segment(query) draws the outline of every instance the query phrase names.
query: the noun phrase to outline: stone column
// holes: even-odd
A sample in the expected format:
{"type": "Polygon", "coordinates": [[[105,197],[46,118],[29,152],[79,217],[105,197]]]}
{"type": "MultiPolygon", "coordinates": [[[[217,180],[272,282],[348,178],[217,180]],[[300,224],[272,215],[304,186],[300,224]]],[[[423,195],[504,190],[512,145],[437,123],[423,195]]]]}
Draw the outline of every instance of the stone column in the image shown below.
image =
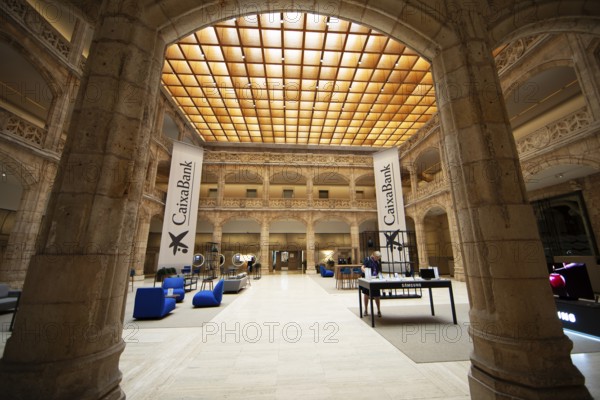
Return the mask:
{"type": "Polygon", "coordinates": [[[218,171],[217,197],[217,206],[222,206],[224,202],[225,177],[226,169],[224,164],[218,171]]]}
{"type": "Polygon", "coordinates": [[[315,239],[314,224],[311,218],[307,223],[306,240],[306,244],[307,248],[306,252],[307,266],[307,271],[314,271],[314,266],[317,261],[315,257],[315,239]]]}
{"type": "Polygon", "coordinates": [[[263,166],[262,170],[263,170],[262,176],[263,194],[263,207],[267,208],[269,207],[270,191],[270,185],[269,166],[263,166]]]}
{"type": "Polygon", "coordinates": [[[271,265],[270,252],[270,247],[269,245],[270,241],[270,237],[269,224],[265,217],[261,225],[260,242],[260,260],[262,272],[268,271],[270,272],[271,265]]]}
{"type": "Polygon", "coordinates": [[[356,188],[355,175],[353,170],[352,170],[349,177],[349,198],[352,209],[356,207],[356,188]]]}
{"type": "Polygon", "coordinates": [[[222,231],[222,225],[218,225],[216,222],[213,228],[212,238],[212,242],[217,243],[217,245],[220,251],[221,251],[222,231]]]}
{"type": "Polygon", "coordinates": [[[307,203],[308,207],[311,208],[313,207],[313,176],[314,175],[310,174],[307,177],[306,183],[307,203]]]}
{"type": "Polygon", "coordinates": [[[557,316],[553,297],[549,286],[544,256],[533,211],[527,199],[517,152],[487,34],[485,18],[474,10],[455,15],[453,22],[460,42],[442,48],[433,60],[432,70],[436,84],[436,96],[441,119],[443,147],[447,156],[451,190],[459,226],[470,300],[470,332],[474,346],[469,377],[471,397],[478,400],[495,399],[591,399],[582,375],[569,359],[572,343],[564,334],[557,316]]]}
{"type": "Polygon", "coordinates": [[[418,199],[417,195],[418,183],[418,179],[416,169],[417,171],[417,166],[413,163],[412,166],[409,170],[411,186],[412,198],[414,202],[418,199]]]}
{"type": "Polygon", "coordinates": [[[415,216],[415,232],[417,244],[419,261],[419,268],[427,268],[429,265],[428,258],[429,256],[427,246],[426,234],[423,217],[419,216],[415,216]]]}
{"type": "Polygon", "coordinates": [[[0,385],[3,397],[13,399],[125,399],[120,384],[119,357],[124,348],[122,332],[128,276],[128,258],[138,210],[142,195],[152,121],[156,106],[165,45],[139,18],[142,12],[132,2],[123,7],[122,1],[106,0],[102,5],[88,62],[71,122],[67,141],[48,208],[36,255],[31,260],[13,333],[7,341],[3,358],[0,363],[0,385]]]}
{"type": "Polygon", "coordinates": [[[144,264],[147,248],[151,218],[150,214],[146,212],[140,212],[138,216],[136,234],[132,249],[132,256],[130,265],[130,269],[135,270],[136,279],[140,279],[143,280],[144,276],[144,264]]]}
{"type": "Polygon", "coordinates": [[[465,271],[462,254],[460,247],[461,240],[460,237],[460,232],[457,223],[456,216],[453,210],[449,209],[447,213],[448,222],[449,226],[450,237],[453,257],[454,267],[454,273],[453,277],[458,281],[465,281],[465,271]]]}
{"type": "Polygon", "coordinates": [[[355,222],[350,225],[351,244],[352,248],[352,264],[360,264],[361,260],[359,259],[360,249],[360,242],[359,227],[358,223],[355,222]]]}

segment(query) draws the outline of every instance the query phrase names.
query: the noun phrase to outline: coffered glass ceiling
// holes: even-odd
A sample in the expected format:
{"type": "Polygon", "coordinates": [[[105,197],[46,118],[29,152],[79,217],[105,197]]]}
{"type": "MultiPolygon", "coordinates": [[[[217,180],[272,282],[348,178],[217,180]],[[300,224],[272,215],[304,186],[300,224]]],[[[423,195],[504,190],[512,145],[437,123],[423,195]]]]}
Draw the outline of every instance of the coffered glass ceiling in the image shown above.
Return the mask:
{"type": "Polygon", "coordinates": [[[206,142],[386,147],[400,145],[426,123],[436,111],[434,88],[429,63],[409,48],[370,28],[336,18],[310,14],[293,14],[277,13],[247,16],[222,22],[196,32],[168,47],[162,75],[162,82],[177,104],[206,142]]]}

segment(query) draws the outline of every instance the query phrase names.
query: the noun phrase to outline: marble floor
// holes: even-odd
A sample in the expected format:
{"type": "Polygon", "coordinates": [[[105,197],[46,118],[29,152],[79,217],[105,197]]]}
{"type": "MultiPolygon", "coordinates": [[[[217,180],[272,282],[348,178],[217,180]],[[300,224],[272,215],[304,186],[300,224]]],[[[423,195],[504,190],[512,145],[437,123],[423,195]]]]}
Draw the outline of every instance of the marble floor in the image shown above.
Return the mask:
{"type": "MultiPolygon", "coordinates": [[[[335,280],[307,275],[279,273],[251,281],[252,285],[238,294],[228,294],[219,309],[194,309],[191,305],[192,292],[187,294],[184,302],[179,304],[171,316],[149,323],[137,322],[131,318],[135,296],[130,292],[126,307],[126,322],[123,336],[126,346],[120,360],[120,368],[123,374],[122,387],[129,400],[172,399],[339,399],[470,399],[467,376],[470,365],[468,361],[425,363],[415,363],[357,316],[357,292],[353,290],[335,290],[335,280]]],[[[586,378],[586,384],[594,398],[600,399],[600,352],[572,354],[572,360],[586,378]]],[[[381,303],[385,319],[386,307],[429,304],[425,295],[423,299],[386,300],[381,303]]],[[[466,286],[463,282],[452,282],[457,305],[468,304],[466,286]]],[[[0,314],[1,336],[0,353],[10,335],[8,331],[11,314],[0,314]]],[[[446,290],[433,290],[436,310],[441,310],[450,303],[446,290]]],[[[152,281],[135,282],[135,287],[152,285],[152,281]]]]}
{"type": "MultiPolygon", "coordinates": [[[[252,286],[239,293],[223,310],[203,326],[151,328],[127,324],[123,337],[127,343],[120,365],[123,375],[122,387],[129,400],[145,399],[285,399],[296,398],[319,399],[442,399],[455,400],[470,399],[467,376],[470,363],[466,361],[416,364],[361,320],[349,309],[357,306],[357,291],[327,291],[310,276],[280,273],[252,281],[252,286]]],[[[573,360],[586,377],[590,390],[595,397],[600,395],[600,353],[573,355],[573,360]]],[[[468,303],[465,283],[453,282],[455,300],[459,305],[468,303]]],[[[173,312],[187,312],[191,320],[203,310],[191,308],[191,298],[187,299],[173,312]]],[[[449,304],[447,291],[434,290],[435,305],[449,304]]],[[[399,300],[406,304],[428,304],[427,297],[421,299],[399,300]]],[[[134,295],[129,295],[126,315],[131,315],[134,295]]],[[[381,307],[385,317],[385,300],[381,307]]]]}

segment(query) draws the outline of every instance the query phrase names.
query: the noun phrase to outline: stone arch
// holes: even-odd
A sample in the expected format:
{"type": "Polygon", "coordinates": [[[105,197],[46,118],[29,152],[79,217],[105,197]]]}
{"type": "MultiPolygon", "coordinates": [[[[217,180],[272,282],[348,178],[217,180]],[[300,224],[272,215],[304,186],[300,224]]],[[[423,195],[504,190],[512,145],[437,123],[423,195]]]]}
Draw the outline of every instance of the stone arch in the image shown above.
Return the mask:
{"type": "Polygon", "coordinates": [[[241,184],[248,183],[259,184],[263,184],[264,177],[260,174],[256,173],[250,169],[244,168],[237,168],[233,171],[225,171],[224,179],[226,184],[230,184],[234,183],[241,184]]]}
{"type": "Polygon", "coordinates": [[[165,42],[169,44],[195,31],[220,21],[249,15],[279,12],[305,12],[336,17],[371,27],[404,43],[430,61],[435,56],[440,46],[444,47],[456,42],[456,35],[449,28],[439,7],[434,9],[422,3],[412,4],[406,0],[399,0],[397,5],[395,15],[391,15],[387,4],[360,4],[346,0],[334,3],[318,0],[307,6],[303,4],[287,5],[282,3],[268,4],[257,3],[250,0],[241,0],[231,4],[213,3],[190,7],[189,2],[166,0],[159,2],[147,0],[143,6],[145,18],[151,26],[156,26],[165,42]]]}
{"type": "Polygon", "coordinates": [[[37,56],[39,53],[39,49],[36,49],[32,46],[17,40],[7,33],[0,31],[0,44],[3,44],[16,53],[35,70],[46,85],[52,96],[46,117],[47,120],[57,98],[59,98],[62,93],[62,85],[59,80],[46,65],[48,64],[46,59],[41,59],[37,56]]]}
{"type": "Polygon", "coordinates": [[[350,178],[346,175],[333,170],[330,171],[324,171],[314,175],[313,180],[313,185],[335,185],[346,184],[346,185],[350,182],[350,178]]]}
{"type": "Polygon", "coordinates": [[[269,183],[274,184],[288,184],[290,185],[305,184],[307,180],[307,175],[301,170],[298,172],[291,172],[286,169],[282,170],[277,169],[271,172],[268,177],[269,183]]]}
{"type": "Polygon", "coordinates": [[[301,217],[303,216],[298,215],[278,214],[280,215],[275,215],[270,217],[269,219],[268,215],[265,221],[269,226],[274,222],[276,222],[284,220],[293,220],[298,221],[302,223],[306,226],[310,223],[307,218],[301,217]]]}
{"type": "Polygon", "coordinates": [[[363,180],[370,179],[374,181],[374,173],[370,171],[369,171],[356,176],[355,181],[355,183],[357,183],[363,180]]]}
{"type": "Polygon", "coordinates": [[[352,224],[352,219],[342,214],[334,213],[327,213],[329,214],[319,216],[313,220],[313,225],[317,223],[326,221],[331,220],[337,220],[341,221],[345,223],[350,227],[352,224]]]}
{"type": "Polygon", "coordinates": [[[536,174],[551,167],[566,164],[592,167],[600,171],[600,157],[592,158],[581,156],[574,157],[566,155],[567,156],[558,156],[539,162],[526,163],[522,164],[523,179],[526,181],[536,174]]]}
{"type": "Polygon", "coordinates": [[[412,165],[413,171],[417,176],[417,180],[429,182],[433,180],[436,174],[441,171],[441,162],[442,156],[440,148],[432,146],[429,146],[419,151],[415,156],[412,165]]]}
{"type": "Polygon", "coordinates": [[[489,32],[492,43],[491,47],[495,48],[502,44],[524,37],[539,34],[553,32],[565,32],[588,34],[600,36],[600,25],[597,20],[600,15],[600,11],[596,6],[594,10],[586,0],[570,0],[568,7],[560,7],[563,2],[559,0],[548,1],[543,4],[520,0],[515,0],[512,7],[490,10],[491,20],[489,26],[489,32]]]}
{"type": "Polygon", "coordinates": [[[225,217],[219,220],[220,225],[222,226],[230,222],[237,220],[251,220],[255,222],[260,227],[262,223],[262,219],[256,216],[255,213],[241,212],[237,212],[239,213],[232,214],[225,217]]]}
{"type": "Polygon", "coordinates": [[[177,123],[177,118],[169,109],[165,109],[163,121],[161,129],[161,136],[170,138],[178,141],[182,134],[180,127],[177,123]]]}
{"type": "Polygon", "coordinates": [[[38,171],[41,175],[32,173],[30,169],[25,167],[27,165],[20,161],[11,155],[4,149],[0,149],[0,163],[1,173],[4,173],[12,175],[17,179],[23,188],[24,191],[31,189],[37,184],[38,184],[41,177],[44,177],[45,171],[38,171]]]}

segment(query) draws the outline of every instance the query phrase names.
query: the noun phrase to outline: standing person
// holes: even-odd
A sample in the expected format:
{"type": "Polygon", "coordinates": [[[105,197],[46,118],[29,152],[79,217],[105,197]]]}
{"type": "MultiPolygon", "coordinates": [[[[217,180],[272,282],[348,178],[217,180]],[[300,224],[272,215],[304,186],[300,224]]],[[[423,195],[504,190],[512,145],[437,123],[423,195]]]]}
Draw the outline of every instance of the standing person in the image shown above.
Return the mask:
{"type": "Polygon", "coordinates": [[[252,273],[255,260],[254,256],[250,256],[252,257],[248,260],[247,266],[247,270],[249,274],[252,273]]]}
{"type": "MultiPolygon", "coordinates": [[[[365,268],[370,268],[371,272],[371,276],[375,277],[379,275],[382,271],[380,261],[381,257],[381,253],[378,251],[374,251],[370,257],[366,259],[361,269],[364,277],[365,268]]],[[[375,300],[377,308],[377,313],[378,317],[381,317],[380,304],[380,298],[381,294],[379,289],[373,289],[373,296],[375,300]]],[[[365,310],[364,316],[368,316],[369,289],[361,288],[363,295],[364,300],[365,310]]]]}

